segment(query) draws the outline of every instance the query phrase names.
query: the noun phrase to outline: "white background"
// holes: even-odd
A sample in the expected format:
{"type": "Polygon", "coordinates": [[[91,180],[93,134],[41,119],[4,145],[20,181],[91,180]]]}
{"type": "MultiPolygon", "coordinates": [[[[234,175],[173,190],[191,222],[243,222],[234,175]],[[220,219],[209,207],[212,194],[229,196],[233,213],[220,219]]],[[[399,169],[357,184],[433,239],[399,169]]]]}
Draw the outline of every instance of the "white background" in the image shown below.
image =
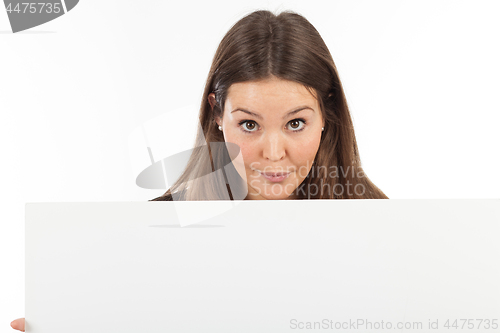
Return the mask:
{"type": "MultiPolygon", "coordinates": [[[[354,122],[362,163],[369,178],[391,198],[498,198],[500,185],[498,147],[500,72],[500,38],[499,4],[495,1],[253,1],[252,5],[233,1],[180,2],[175,4],[164,1],[102,1],[82,0],[71,12],[55,20],[21,33],[11,34],[6,12],[0,9],[0,142],[1,146],[0,273],[0,332],[11,332],[10,321],[24,315],[24,206],[25,202],[60,201],[144,201],[161,195],[165,190],[146,190],[135,186],[135,177],[147,159],[146,149],[140,157],[131,148],[131,134],[149,120],[188,105],[198,107],[213,55],[222,37],[235,22],[255,9],[293,10],[305,16],[321,34],[332,54],[344,86],[354,122]]],[[[192,143],[195,124],[187,126],[175,112],[171,112],[172,120],[164,134],[164,145],[188,148],[192,143]]],[[[164,157],[159,150],[153,152],[156,160],[164,157]]]]}

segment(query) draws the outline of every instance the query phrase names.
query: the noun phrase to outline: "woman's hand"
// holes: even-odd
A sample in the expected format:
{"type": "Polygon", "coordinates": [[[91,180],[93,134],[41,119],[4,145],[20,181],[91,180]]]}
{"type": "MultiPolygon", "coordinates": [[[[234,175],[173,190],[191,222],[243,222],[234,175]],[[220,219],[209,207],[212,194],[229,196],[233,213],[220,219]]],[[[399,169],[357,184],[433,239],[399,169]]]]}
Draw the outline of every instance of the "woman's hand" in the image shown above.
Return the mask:
{"type": "Polygon", "coordinates": [[[11,322],[11,326],[12,328],[20,331],[25,332],[25,318],[20,318],[11,322]]]}

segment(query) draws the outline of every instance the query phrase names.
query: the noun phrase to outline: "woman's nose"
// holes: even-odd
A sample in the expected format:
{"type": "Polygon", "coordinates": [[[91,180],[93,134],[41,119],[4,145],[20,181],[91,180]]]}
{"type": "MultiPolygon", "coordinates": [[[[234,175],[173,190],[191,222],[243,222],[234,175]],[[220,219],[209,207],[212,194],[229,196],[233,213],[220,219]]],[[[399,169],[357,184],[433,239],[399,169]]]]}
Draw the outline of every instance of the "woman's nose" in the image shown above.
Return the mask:
{"type": "Polygon", "coordinates": [[[263,152],[263,157],[273,162],[282,160],[286,154],[286,150],[285,148],[286,144],[285,140],[280,133],[275,133],[267,135],[262,139],[264,139],[263,152]]]}

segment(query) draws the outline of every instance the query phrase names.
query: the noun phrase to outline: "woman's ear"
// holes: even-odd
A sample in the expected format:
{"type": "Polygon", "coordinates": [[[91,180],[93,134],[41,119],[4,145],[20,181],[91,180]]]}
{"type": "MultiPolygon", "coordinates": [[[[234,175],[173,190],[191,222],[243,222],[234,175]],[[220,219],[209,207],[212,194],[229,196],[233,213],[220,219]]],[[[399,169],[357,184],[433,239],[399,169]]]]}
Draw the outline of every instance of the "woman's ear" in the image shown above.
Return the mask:
{"type": "Polygon", "coordinates": [[[217,124],[217,125],[221,126],[222,124],[221,118],[217,116],[215,117],[214,118],[214,119],[217,124]]]}
{"type": "Polygon", "coordinates": [[[212,110],[213,110],[214,107],[216,103],[215,96],[215,94],[214,93],[210,93],[208,96],[208,101],[210,105],[212,110]]]}
{"type": "MultiPolygon", "coordinates": [[[[208,101],[211,107],[211,108],[213,112],[214,107],[216,104],[215,95],[214,93],[210,93],[208,96],[208,101]]],[[[217,125],[221,126],[222,124],[221,117],[219,116],[215,116],[214,119],[217,124],[217,125]]]]}

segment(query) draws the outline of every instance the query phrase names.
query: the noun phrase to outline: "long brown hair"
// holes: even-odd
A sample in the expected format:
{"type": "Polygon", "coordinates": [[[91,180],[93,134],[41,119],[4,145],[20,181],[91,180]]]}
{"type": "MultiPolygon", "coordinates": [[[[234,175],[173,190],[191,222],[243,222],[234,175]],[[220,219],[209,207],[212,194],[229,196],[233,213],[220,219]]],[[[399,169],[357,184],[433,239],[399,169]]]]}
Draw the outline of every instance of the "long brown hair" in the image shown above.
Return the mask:
{"type": "Polygon", "coordinates": [[[286,11],[277,15],[265,10],[258,10],[242,18],[229,30],[220,43],[213,59],[204,90],[199,117],[200,125],[196,139],[196,146],[181,176],[164,195],[153,200],[163,200],[168,197],[178,200],[219,200],[244,199],[247,193],[245,181],[238,175],[231,162],[231,149],[238,149],[225,144],[222,132],[218,130],[215,120],[217,116],[222,117],[228,90],[233,83],[265,79],[272,76],[302,84],[318,99],[325,125],[319,148],[310,172],[288,199],[369,199],[388,198],[385,194],[367,178],[362,169],[352,121],[344,92],[332,57],[321,36],[309,21],[297,13],[286,11]],[[208,102],[208,96],[212,91],[215,95],[216,103],[213,109],[208,102]]]}

